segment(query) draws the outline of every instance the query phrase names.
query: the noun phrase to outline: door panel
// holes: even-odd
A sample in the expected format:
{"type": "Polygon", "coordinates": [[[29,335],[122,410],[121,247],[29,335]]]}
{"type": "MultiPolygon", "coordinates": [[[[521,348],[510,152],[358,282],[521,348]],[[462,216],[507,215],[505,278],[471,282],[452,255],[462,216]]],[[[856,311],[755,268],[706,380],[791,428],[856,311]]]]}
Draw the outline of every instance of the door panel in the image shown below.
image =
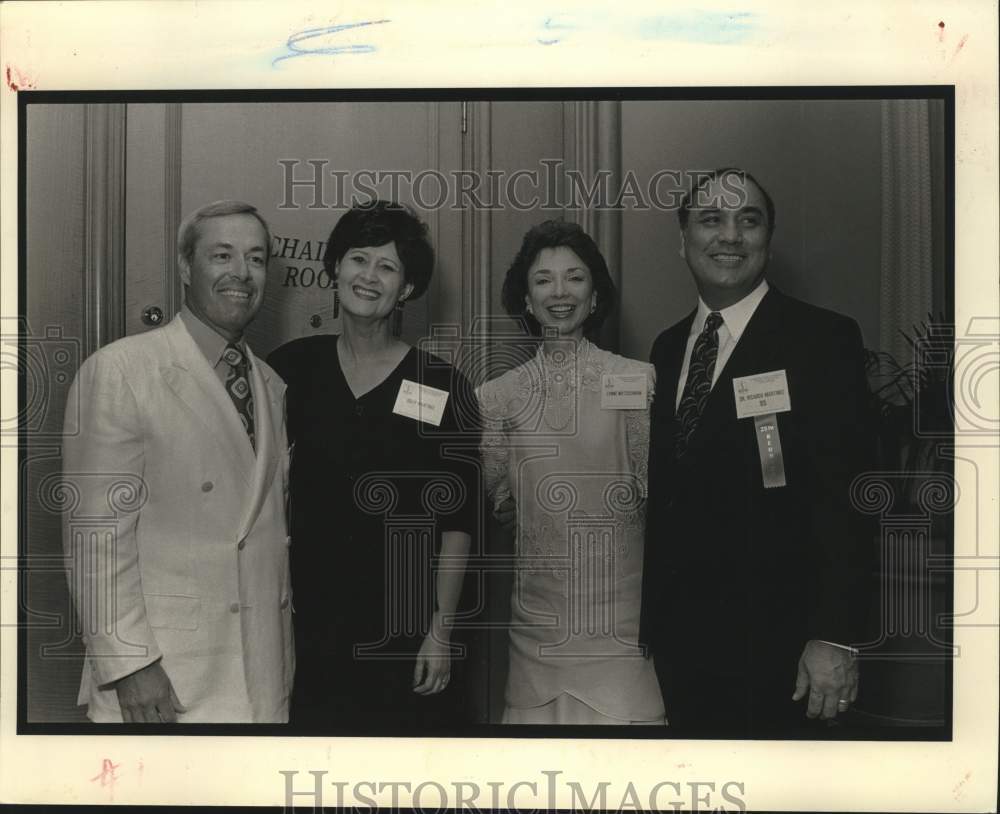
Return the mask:
{"type": "Polygon", "coordinates": [[[166,321],[180,305],[180,288],[175,271],[175,236],[171,233],[177,219],[175,210],[179,207],[176,192],[171,196],[170,191],[177,186],[168,182],[177,169],[168,159],[169,142],[177,136],[168,126],[169,110],[177,106],[158,104],[132,104],[127,109],[126,238],[125,335],[144,332],[166,321]],[[157,308],[162,315],[157,322],[153,310],[145,321],[142,314],[147,309],[157,308]]]}

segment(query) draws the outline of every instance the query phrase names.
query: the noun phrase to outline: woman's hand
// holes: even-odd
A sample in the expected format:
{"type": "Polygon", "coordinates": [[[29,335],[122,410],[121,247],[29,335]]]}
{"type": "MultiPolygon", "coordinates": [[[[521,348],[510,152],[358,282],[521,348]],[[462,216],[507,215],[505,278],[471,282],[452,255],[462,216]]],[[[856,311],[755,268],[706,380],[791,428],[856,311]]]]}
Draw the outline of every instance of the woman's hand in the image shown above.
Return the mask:
{"type": "Polygon", "coordinates": [[[424,640],[417,654],[413,678],[413,691],[422,695],[431,695],[443,691],[447,686],[450,679],[451,660],[449,640],[434,625],[431,632],[424,640]]]}

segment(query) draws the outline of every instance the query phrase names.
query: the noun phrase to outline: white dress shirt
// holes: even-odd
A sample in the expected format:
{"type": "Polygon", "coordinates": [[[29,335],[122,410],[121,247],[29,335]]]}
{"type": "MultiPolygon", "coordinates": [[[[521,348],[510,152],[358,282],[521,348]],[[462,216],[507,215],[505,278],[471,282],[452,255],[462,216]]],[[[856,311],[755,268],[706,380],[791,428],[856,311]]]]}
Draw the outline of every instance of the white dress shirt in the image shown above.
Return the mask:
{"type": "MultiPolygon", "coordinates": [[[[231,367],[228,362],[223,360],[222,356],[230,340],[224,337],[194,314],[185,303],[180,312],[180,316],[186,328],[224,386],[230,374],[231,367]]],[[[249,355],[246,351],[246,345],[244,337],[240,337],[235,343],[243,352],[249,369],[252,365],[249,355]]]]}
{"type": "MultiPolygon", "coordinates": [[[[754,313],[769,289],[767,281],[763,280],[756,288],[740,301],[718,312],[722,316],[723,322],[718,329],[719,346],[714,369],[712,383],[713,388],[754,313]]],[[[698,308],[691,327],[677,388],[675,409],[679,407],[695,343],[704,328],[706,320],[712,309],[699,297],[698,308]]],[[[846,645],[819,640],[836,647],[849,650],[856,655],[856,650],[846,645]]]]}
{"type": "MultiPolygon", "coordinates": [[[[769,288],[766,280],[762,280],[756,288],[740,301],[718,312],[722,316],[723,322],[718,329],[719,346],[714,369],[712,383],[713,388],[721,372],[740,339],[746,327],[769,288]]],[[[706,320],[712,309],[699,297],[698,309],[692,324],[681,369],[676,393],[675,408],[679,407],[689,369],[690,361],[695,343],[704,328],[706,320]]]]}

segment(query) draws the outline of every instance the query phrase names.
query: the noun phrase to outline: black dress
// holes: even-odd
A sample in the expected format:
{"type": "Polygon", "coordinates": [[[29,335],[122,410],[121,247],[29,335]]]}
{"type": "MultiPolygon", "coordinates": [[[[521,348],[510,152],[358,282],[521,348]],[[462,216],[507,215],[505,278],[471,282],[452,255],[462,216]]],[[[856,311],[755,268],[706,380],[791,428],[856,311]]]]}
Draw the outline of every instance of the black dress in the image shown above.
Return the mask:
{"type": "MultiPolygon", "coordinates": [[[[287,384],[287,420],[289,440],[293,445],[290,476],[291,563],[297,662],[290,723],[300,731],[354,734],[447,731],[464,720],[463,675],[470,654],[453,655],[451,681],[440,694],[421,696],[412,691],[415,656],[427,633],[435,606],[434,556],[439,553],[441,532],[462,530],[476,539],[480,485],[476,455],[480,437],[478,405],[472,385],[455,368],[430,354],[413,347],[385,380],[356,400],[339,366],[335,335],[298,339],[275,350],[268,360],[287,384]],[[449,393],[440,426],[393,413],[404,379],[449,393]]],[[[464,612],[476,602],[465,589],[459,609],[464,612]]],[[[467,644],[458,628],[452,636],[452,645],[467,644]]]]}

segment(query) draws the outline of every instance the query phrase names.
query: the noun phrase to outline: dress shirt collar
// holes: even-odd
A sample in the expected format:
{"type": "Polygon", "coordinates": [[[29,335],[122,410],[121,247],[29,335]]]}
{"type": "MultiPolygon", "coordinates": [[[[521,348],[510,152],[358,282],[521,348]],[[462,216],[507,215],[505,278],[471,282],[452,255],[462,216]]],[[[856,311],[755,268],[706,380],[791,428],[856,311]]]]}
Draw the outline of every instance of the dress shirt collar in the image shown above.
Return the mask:
{"type": "MultiPolygon", "coordinates": [[[[185,303],[181,310],[180,315],[188,331],[203,354],[213,368],[217,366],[229,341],[197,317],[185,303]]],[[[241,337],[234,343],[243,351],[249,365],[249,356],[246,352],[245,339],[241,337]]]]}
{"type": "MultiPolygon", "coordinates": [[[[740,301],[719,311],[733,342],[737,343],[758,306],[769,289],[767,281],[763,279],[757,287],[740,301]]],[[[703,330],[706,320],[712,309],[699,297],[698,309],[691,330],[691,334],[698,334],[703,330]]]]}

